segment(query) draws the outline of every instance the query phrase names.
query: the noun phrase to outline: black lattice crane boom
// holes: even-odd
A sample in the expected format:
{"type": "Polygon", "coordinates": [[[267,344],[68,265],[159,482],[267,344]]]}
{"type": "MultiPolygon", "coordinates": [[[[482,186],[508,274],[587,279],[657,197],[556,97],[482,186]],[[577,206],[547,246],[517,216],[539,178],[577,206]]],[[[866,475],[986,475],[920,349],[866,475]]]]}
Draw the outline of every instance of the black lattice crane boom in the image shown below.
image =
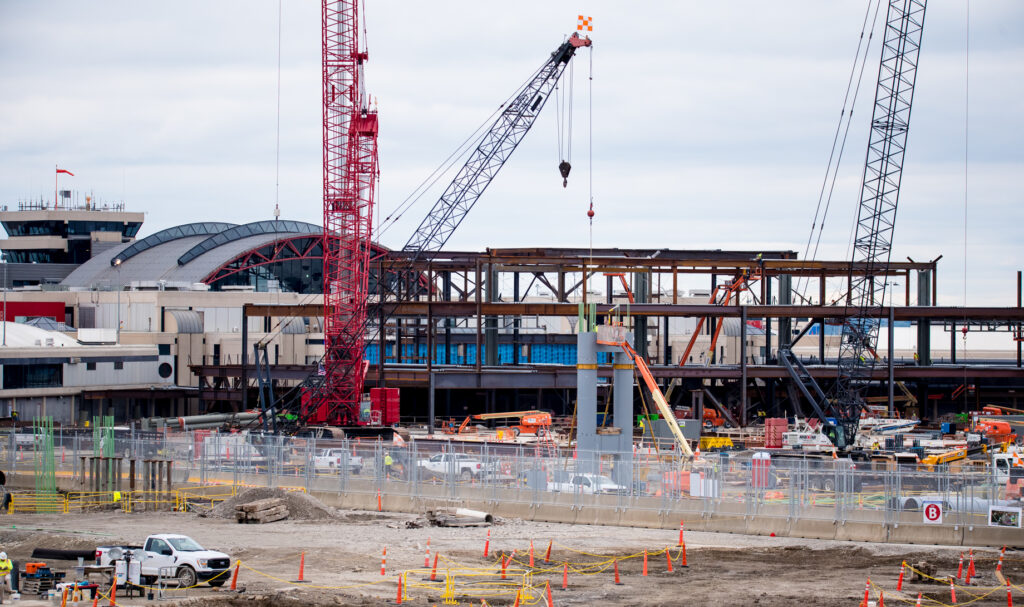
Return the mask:
{"type": "Polygon", "coordinates": [[[889,0],[881,58],[854,240],[853,255],[849,279],[851,287],[847,303],[848,316],[843,326],[838,362],[837,382],[826,403],[814,402],[814,394],[822,395],[820,388],[812,390],[802,388],[815,381],[808,374],[794,373],[800,366],[790,350],[780,351],[780,356],[816,410],[828,411],[836,418],[837,426],[834,441],[840,448],[852,446],[865,404],[863,393],[869,384],[876,358],[873,354],[878,337],[879,321],[875,311],[884,304],[891,250],[926,8],[926,0],[889,0]]]}

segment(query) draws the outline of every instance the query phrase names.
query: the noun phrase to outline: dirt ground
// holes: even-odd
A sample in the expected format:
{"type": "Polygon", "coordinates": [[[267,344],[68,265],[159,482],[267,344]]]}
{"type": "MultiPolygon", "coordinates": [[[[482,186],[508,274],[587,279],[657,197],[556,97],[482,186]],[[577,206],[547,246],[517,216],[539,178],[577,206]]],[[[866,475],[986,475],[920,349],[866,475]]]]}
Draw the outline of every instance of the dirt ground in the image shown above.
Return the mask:
{"type": "MultiPolygon", "coordinates": [[[[955,575],[960,549],[905,545],[858,543],[686,532],[688,568],[675,561],[675,572],[669,574],[664,553],[649,557],[649,577],[641,577],[642,558],[626,558],[646,550],[657,552],[677,543],[678,531],[540,523],[504,519],[490,528],[490,559],[482,558],[487,528],[406,528],[415,515],[340,510],[334,517],[315,520],[289,520],[263,525],[241,525],[223,517],[176,513],[102,513],[79,515],[9,515],[0,520],[0,546],[19,562],[27,560],[33,548],[87,549],[110,543],[140,543],[150,533],[183,533],[191,536],[205,547],[226,552],[243,563],[239,579],[240,592],[202,587],[188,591],[188,598],[163,603],[259,607],[266,605],[376,605],[395,604],[398,572],[422,567],[428,537],[432,552],[441,554],[440,570],[457,566],[494,569],[487,579],[497,577],[496,554],[516,552],[515,562],[527,563],[530,540],[534,541],[536,570],[531,584],[540,589],[550,580],[554,605],[672,605],[790,607],[857,605],[862,597],[867,576],[886,591],[886,599],[916,600],[918,591],[947,605],[950,601],[948,585],[917,583],[908,572],[902,597],[894,592],[901,561],[912,563],[925,560],[937,566],[937,576],[955,575]],[[614,574],[608,558],[620,556],[619,569],[623,585],[614,586],[614,574]],[[307,584],[294,584],[303,550],[307,584]],[[564,561],[570,561],[569,590],[560,590],[564,561]],[[552,565],[544,566],[542,558],[549,541],[553,541],[552,565]],[[387,547],[387,576],[380,576],[381,552],[387,547]]],[[[409,605],[440,605],[443,584],[425,582],[423,572],[410,573],[409,605]]],[[[995,586],[995,555],[992,551],[977,553],[978,586],[995,586]]],[[[1024,579],[1024,556],[1009,551],[1003,573],[1012,581],[1024,579]]],[[[457,594],[475,589],[485,577],[456,576],[457,594]]],[[[1006,605],[1006,591],[999,590],[974,605],[1006,605]]],[[[489,605],[512,605],[513,594],[486,598],[489,605]]],[[[458,595],[459,605],[481,605],[480,600],[458,595]]],[[[961,604],[980,591],[959,589],[961,604]]],[[[118,599],[118,605],[143,605],[144,599],[118,599]]],[[[48,604],[22,598],[23,606],[48,604]]],[[[536,595],[531,604],[545,604],[536,595]]]]}

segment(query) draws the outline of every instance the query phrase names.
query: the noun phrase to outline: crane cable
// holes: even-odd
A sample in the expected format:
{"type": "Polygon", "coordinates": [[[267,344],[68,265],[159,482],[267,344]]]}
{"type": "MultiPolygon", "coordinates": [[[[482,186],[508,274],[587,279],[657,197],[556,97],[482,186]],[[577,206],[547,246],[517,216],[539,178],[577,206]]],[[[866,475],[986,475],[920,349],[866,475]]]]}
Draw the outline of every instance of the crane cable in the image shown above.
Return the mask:
{"type": "MultiPolygon", "coordinates": [[[[963,246],[963,307],[964,311],[963,342],[964,359],[967,360],[967,334],[969,330],[967,314],[968,270],[968,193],[969,143],[969,89],[970,81],[969,77],[970,23],[970,0],[965,3],[966,16],[965,33],[965,70],[964,157],[963,246]]],[[[964,405],[964,411],[967,411],[968,403],[968,397],[966,388],[963,391],[964,405]]],[[[963,381],[965,388],[967,384],[967,367],[965,363],[963,381]]]]}
{"type": "MultiPolygon", "coordinates": [[[[837,123],[826,170],[821,186],[812,225],[804,251],[804,260],[812,260],[816,258],[831,202],[855,107],[864,74],[882,0],[869,0],[865,13],[854,59],[849,76],[840,117],[837,123]],[[865,44],[864,34],[870,19],[871,25],[865,44]],[[871,1],[875,1],[874,16],[871,16],[871,1]],[[855,73],[857,82],[854,87],[855,73]],[[815,240],[815,229],[818,235],[815,240]]],[[[805,292],[810,284],[810,278],[801,276],[797,281],[795,291],[801,299],[806,299],[805,292]]]]}

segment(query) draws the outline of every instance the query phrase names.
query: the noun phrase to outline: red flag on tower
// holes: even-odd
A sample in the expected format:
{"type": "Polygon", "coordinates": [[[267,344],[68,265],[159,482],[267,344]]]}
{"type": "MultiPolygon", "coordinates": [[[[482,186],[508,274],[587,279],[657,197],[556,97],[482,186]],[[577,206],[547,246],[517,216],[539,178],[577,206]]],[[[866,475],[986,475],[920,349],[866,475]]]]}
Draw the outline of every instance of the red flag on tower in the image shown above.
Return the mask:
{"type": "Polygon", "coordinates": [[[68,170],[62,169],[57,168],[56,171],[57,174],[62,174],[60,173],[67,174],[73,176],[74,176],[74,174],[68,170]]]}

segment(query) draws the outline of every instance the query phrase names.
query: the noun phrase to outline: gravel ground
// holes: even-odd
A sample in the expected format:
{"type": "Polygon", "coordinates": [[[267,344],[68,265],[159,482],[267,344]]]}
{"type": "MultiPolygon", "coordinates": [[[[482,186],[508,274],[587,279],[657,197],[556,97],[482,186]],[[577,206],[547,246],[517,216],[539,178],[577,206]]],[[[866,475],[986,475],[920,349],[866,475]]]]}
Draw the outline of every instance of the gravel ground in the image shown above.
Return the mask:
{"type": "MultiPolygon", "coordinates": [[[[11,515],[0,528],[0,545],[16,559],[25,560],[33,547],[88,548],[104,543],[140,543],[151,533],[187,533],[207,548],[224,551],[244,564],[239,578],[244,594],[202,587],[189,592],[190,598],[180,604],[219,605],[378,605],[395,601],[398,572],[423,567],[426,544],[442,556],[440,567],[494,567],[496,555],[516,552],[514,568],[525,567],[531,539],[535,545],[537,569],[532,576],[535,588],[551,581],[555,605],[757,605],[761,607],[855,605],[862,597],[867,576],[886,589],[886,598],[893,601],[900,561],[929,561],[937,566],[939,576],[955,573],[960,548],[842,542],[696,532],[686,532],[689,566],[668,574],[664,549],[679,539],[676,531],[503,520],[490,528],[490,559],[482,558],[488,528],[407,528],[423,519],[414,515],[341,510],[335,515],[315,520],[289,520],[263,525],[239,525],[225,518],[169,513],[58,515],[11,515]],[[611,563],[597,564],[617,555],[623,586],[614,585],[611,563]],[[649,577],[641,577],[642,559],[625,557],[650,550],[649,577]],[[560,591],[564,561],[570,562],[569,591],[560,591]],[[294,585],[303,551],[307,585],[294,585]],[[551,565],[545,567],[540,560],[549,541],[554,543],[551,565]],[[387,576],[380,576],[381,552],[387,547],[387,576]]],[[[409,574],[411,604],[440,604],[440,587],[427,588],[421,572],[409,574]]],[[[908,576],[902,596],[912,604],[918,591],[949,604],[948,586],[910,582],[908,576]]],[[[978,553],[980,585],[995,585],[993,552],[978,553]]],[[[1003,569],[1011,580],[1023,579],[1024,561],[1009,558],[1003,569]]],[[[1006,605],[1005,592],[998,592],[974,605],[1006,605]]],[[[512,605],[512,595],[487,598],[489,605],[512,605]]],[[[456,578],[462,588],[469,588],[470,577],[456,578]]],[[[121,605],[144,604],[137,600],[118,600],[121,605]]],[[[324,512],[313,502],[304,504],[314,512],[324,512]]],[[[481,604],[463,597],[459,604],[481,604]]]]}

